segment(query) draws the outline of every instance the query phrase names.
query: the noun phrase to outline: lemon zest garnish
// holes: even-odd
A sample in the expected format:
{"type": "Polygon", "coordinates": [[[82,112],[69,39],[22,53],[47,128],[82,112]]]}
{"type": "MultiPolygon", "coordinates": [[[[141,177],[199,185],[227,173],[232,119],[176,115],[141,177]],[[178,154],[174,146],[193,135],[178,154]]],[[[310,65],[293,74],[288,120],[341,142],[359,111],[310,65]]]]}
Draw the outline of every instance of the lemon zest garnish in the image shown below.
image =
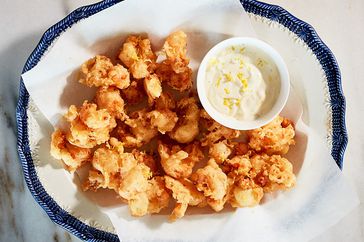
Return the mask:
{"type": "Polygon", "coordinates": [[[226,94],[230,94],[230,90],[228,88],[224,88],[224,90],[226,94]]]}
{"type": "Polygon", "coordinates": [[[241,99],[237,98],[224,98],[223,104],[231,110],[234,105],[237,106],[239,106],[240,105],[241,99]]]}
{"type": "Polygon", "coordinates": [[[240,87],[240,92],[250,92],[248,91],[249,89],[242,87],[241,89],[240,87]]]}
{"type": "Polygon", "coordinates": [[[243,73],[239,72],[237,75],[237,77],[239,80],[244,79],[244,77],[243,73]]]}
{"type": "Polygon", "coordinates": [[[217,79],[216,83],[216,87],[219,87],[221,82],[222,77],[220,75],[217,79]]]}
{"type": "Polygon", "coordinates": [[[241,83],[243,87],[242,89],[244,89],[241,91],[246,91],[246,90],[248,87],[248,83],[246,79],[244,77],[243,73],[239,72],[237,75],[237,77],[241,83]]]}
{"type": "Polygon", "coordinates": [[[228,83],[229,82],[233,80],[231,73],[227,73],[229,74],[224,74],[224,76],[228,83]]]}
{"type": "Polygon", "coordinates": [[[245,47],[241,47],[239,50],[241,54],[242,53],[245,51],[245,47]]]}
{"type": "Polygon", "coordinates": [[[234,52],[236,48],[235,47],[235,46],[232,46],[231,48],[234,52]]]}
{"type": "Polygon", "coordinates": [[[230,109],[232,109],[233,103],[233,101],[229,98],[224,98],[223,105],[229,108],[230,109]]]}
{"type": "Polygon", "coordinates": [[[218,64],[218,60],[214,57],[209,60],[209,65],[213,66],[218,64]]]}
{"type": "Polygon", "coordinates": [[[243,60],[240,59],[240,66],[238,67],[243,68],[244,64],[243,60]]]}

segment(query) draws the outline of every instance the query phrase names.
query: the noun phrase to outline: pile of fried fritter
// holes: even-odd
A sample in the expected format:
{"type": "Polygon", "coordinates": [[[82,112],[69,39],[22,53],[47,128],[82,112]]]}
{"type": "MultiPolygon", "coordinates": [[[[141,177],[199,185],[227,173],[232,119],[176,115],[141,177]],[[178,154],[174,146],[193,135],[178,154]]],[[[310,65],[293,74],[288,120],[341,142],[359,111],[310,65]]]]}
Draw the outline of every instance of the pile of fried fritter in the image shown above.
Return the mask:
{"type": "Polygon", "coordinates": [[[187,36],[183,31],[177,31],[167,37],[162,49],[158,52],[153,52],[149,38],[139,36],[129,36],[123,44],[116,65],[106,56],[96,56],[82,65],[80,82],[90,87],[98,87],[93,101],[86,101],[79,107],[72,105],[64,116],[69,126],[66,130],[57,129],[52,135],[51,148],[51,155],[64,163],[66,169],[71,172],[88,163],[91,167],[87,179],[82,186],[84,190],[96,190],[100,188],[113,189],[129,206],[131,214],[135,216],[158,213],[173,201],[174,208],[170,216],[171,221],[183,217],[188,206],[210,207],[217,212],[222,210],[227,203],[234,207],[250,207],[259,204],[265,192],[288,189],[296,185],[291,162],[281,156],[288,152],[290,145],[294,145],[295,130],[292,122],[279,116],[267,125],[255,130],[244,132],[227,128],[213,120],[201,106],[192,89],[192,73],[187,55],[187,36]],[[245,142],[238,139],[246,136],[245,142]],[[145,105],[136,109],[144,101],[145,105]]]}

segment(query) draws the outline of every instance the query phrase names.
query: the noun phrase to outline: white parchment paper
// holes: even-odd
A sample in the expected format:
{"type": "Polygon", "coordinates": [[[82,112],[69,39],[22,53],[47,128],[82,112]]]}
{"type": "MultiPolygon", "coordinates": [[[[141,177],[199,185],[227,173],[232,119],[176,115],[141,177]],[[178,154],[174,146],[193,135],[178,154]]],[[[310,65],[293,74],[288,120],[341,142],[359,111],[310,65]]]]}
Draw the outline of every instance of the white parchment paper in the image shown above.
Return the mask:
{"type": "MultiPolygon", "coordinates": [[[[193,212],[174,223],[167,223],[167,215],[156,215],[139,218],[131,217],[127,207],[101,208],[109,217],[122,241],[307,241],[337,222],[359,203],[355,193],[345,180],[332,158],[323,140],[301,121],[302,108],[295,94],[291,91],[291,96],[282,114],[296,121],[297,137],[297,145],[289,152],[288,157],[293,163],[297,179],[297,186],[289,191],[266,196],[260,206],[216,213],[197,214],[193,212]]],[[[188,50],[193,70],[196,70],[201,59],[212,46],[220,41],[233,36],[256,36],[247,15],[238,0],[152,0],[126,0],[78,23],[61,35],[42,59],[37,66],[22,76],[30,95],[40,110],[51,123],[55,126],[70,104],[81,104],[84,99],[92,99],[94,90],[78,84],[77,77],[80,64],[97,54],[105,54],[115,58],[124,38],[131,33],[148,33],[156,50],[161,46],[165,37],[171,32],[178,29],[184,30],[188,36],[188,50]]]]}

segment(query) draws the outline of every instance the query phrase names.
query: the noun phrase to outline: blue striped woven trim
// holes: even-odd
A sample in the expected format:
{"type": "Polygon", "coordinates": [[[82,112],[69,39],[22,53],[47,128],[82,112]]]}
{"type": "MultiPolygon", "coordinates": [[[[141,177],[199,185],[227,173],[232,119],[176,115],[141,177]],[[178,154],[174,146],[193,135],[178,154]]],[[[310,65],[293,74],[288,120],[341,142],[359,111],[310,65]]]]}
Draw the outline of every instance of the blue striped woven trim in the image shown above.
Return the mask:
{"type": "MultiPolygon", "coordinates": [[[[342,92],[340,71],[334,56],[325,44],[320,39],[312,26],[296,18],[281,7],[267,4],[252,0],[241,0],[241,2],[247,12],[262,16],[278,22],[295,33],[305,42],[317,57],[325,72],[327,78],[331,100],[333,136],[333,140],[332,155],[339,167],[342,168],[344,154],[347,142],[347,134],[345,124],[345,99],[342,92]]],[[[38,204],[43,208],[51,220],[79,238],[85,241],[95,242],[108,241],[119,241],[117,235],[89,226],[79,220],[60,207],[45,190],[38,178],[34,165],[29,145],[27,108],[29,103],[29,95],[21,78],[20,82],[19,97],[16,113],[17,127],[18,132],[17,145],[18,152],[27,186],[38,204]]],[[[75,23],[109,7],[121,1],[122,0],[106,0],[95,4],[78,8],[66,17],[48,29],[43,35],[40,41],[28,59],[23,69],[23,73],[33,68],[56,38],[75,23]]]]}

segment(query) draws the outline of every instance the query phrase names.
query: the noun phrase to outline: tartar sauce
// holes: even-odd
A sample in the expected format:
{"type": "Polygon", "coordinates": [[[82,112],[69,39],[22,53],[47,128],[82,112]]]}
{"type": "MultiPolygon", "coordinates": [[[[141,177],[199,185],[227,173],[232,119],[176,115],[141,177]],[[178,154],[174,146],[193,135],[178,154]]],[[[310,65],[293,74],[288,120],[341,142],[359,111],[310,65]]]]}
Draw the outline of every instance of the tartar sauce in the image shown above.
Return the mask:
{"type": "Polygon", "coordinates": [[[206,71],[206,82],[207,98],[217,111],[235,118],[239,120],[251,121],[268,112],[275,103],[280,91],[280,80],[277,68],[273,62],[265,55],[258,50],[253,48],[240,45],[228,47],[209,60],[206,71]]]}

